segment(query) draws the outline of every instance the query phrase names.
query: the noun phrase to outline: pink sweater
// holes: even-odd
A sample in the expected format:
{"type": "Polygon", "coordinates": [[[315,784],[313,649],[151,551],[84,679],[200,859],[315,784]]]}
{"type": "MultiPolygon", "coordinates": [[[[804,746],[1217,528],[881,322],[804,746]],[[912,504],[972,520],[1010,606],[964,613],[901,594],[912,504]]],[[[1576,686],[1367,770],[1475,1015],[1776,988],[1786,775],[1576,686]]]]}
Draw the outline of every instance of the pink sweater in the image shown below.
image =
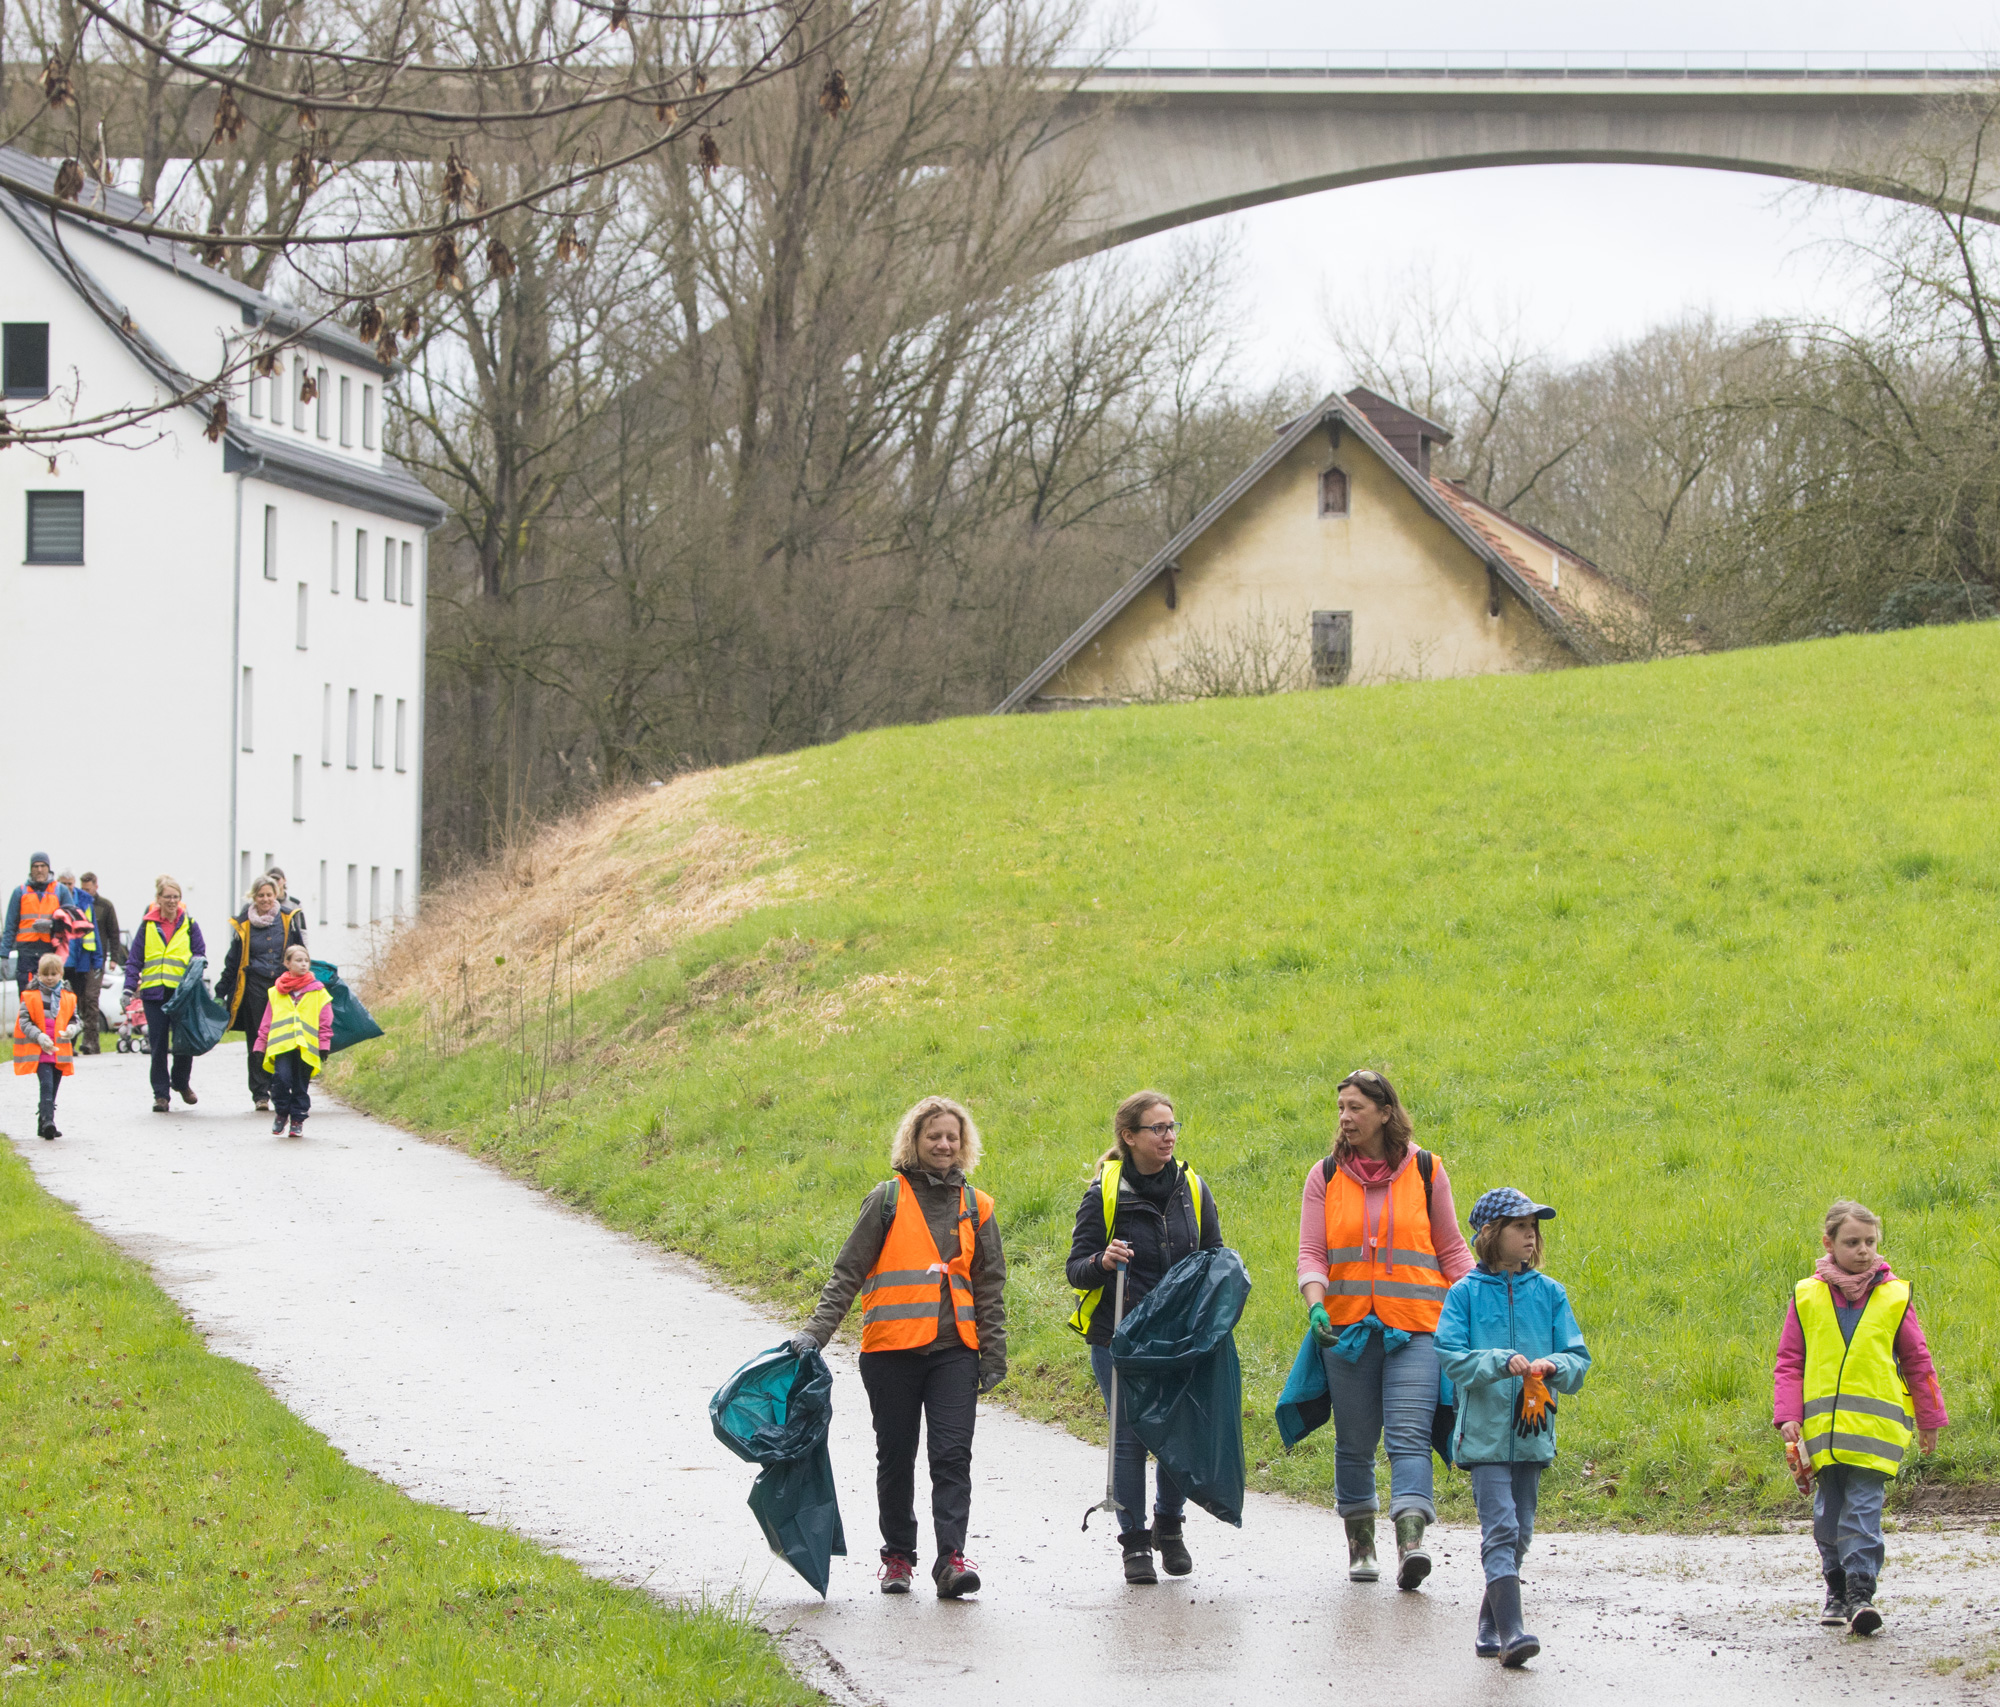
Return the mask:
{"type": "MultiPolygon", "coordinates": [[[[1447,1283],[1454,1283],[1474,1268],[1474,1258],[1458,1228],[1448,1174],[1439,1159],[1433,1169],[1430,1223],[1431,1243],[1447,1283]]],[[[1326,1182],[1321,1162],[1314,1162],[1306,1177],[1302,1195],[1297,1276],[1301,1289],[1308,1281],[1328,1284],[1325,1208],[1326,1182]]],[[[1341,1164],[1341,1171],[1364,1189],[1364,1232],[1367,1239],[1390,1246],[1393,1225],[1385,1232],[1382,1226],[1389,1202],[1389,1187],[1404,1170],[1415,1167],[1414,1147],[1393,1172],[1383,1163],[1354,1158],[1341,1164]]]]}
{"type": "MultiPolygon", "coordinates": [[[[1913,1303],[1905,1312],[1894,1341],[1894,1352],[1901,1371],[1910,1388],[1918,1426],[1927,1429],[1950,1425],[1924,1332],[1913,1303]]],[[[1774,1373],[1773,1423],[1776,1427],[1788,1422],[1803,1423],[1803,1383],[1806,1347],[1795,1301],[1788,1303],[1774,1373]]],[[[1886,1276],[1891,1270],[1885,1261],[1877,1272],[1886,1276]]]]}

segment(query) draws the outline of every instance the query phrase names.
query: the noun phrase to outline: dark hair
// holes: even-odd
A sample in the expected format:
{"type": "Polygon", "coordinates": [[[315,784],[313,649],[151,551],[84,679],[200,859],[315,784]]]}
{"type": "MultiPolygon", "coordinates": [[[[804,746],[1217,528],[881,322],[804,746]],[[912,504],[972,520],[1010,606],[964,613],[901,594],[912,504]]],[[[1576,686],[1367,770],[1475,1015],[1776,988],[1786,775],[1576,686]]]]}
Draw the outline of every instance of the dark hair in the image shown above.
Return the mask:
{"type": "Polygon", "coordinates": [[[1532,1219],[1535,1237],[1533,1250],[1527,1260],[1527,1268],[1540,1269],[1544,1258],[1544,1238],[1541,1218],[1498,1217],[1485,1223],[1475,1230],[1473,1242],[1474,1253],[1477,1261],[1490,1268],[1494,1261],[1493,1251],[1501,1229],[1516,1219],[1532,1219]]]}
{"type": "MultiPolygon", "coordinates": [[[[1347,1075],[1336,1089],[1355,1088],[1384,1110],[1386,1117],[1384,1129],[1385,1157],[1392,1167],[1400,1166],[1411,1145],[1413,1134],[1413,1124],[1392,1083],[1382,1074],[1371,1069],[1360,1069],[1347,1075]]],[[[1333,1155],[1336,1163],[1345,1160],[1354,1153],[1352,1146],[1343,1135],[1336,1139],[1333,1155]]]]}
{"type": "Polygon", "coordinates": [[[91,871],[86,871],[78,879],[79,883],[86,882],[93,882],[97,881],[97,875],[91,871]]]}

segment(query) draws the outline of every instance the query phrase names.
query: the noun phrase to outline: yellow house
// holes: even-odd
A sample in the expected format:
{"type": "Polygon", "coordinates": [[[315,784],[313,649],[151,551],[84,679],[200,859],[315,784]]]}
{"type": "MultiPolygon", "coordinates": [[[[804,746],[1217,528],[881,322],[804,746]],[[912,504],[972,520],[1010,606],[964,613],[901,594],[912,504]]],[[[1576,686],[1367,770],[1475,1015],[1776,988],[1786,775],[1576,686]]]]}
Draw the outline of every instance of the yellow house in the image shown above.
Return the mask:
{"type": "Polygon", "coordinates": [[[1265,452],[1000,704],[999,712],[1544,668],[1591,661],[1593,628],[1632,609],[1633,597],[1587,560],[1430,471],[1432,446],[1450,442],[1447,430],[1364,388],[1329,397],[1281,431],[1265,452]]]}

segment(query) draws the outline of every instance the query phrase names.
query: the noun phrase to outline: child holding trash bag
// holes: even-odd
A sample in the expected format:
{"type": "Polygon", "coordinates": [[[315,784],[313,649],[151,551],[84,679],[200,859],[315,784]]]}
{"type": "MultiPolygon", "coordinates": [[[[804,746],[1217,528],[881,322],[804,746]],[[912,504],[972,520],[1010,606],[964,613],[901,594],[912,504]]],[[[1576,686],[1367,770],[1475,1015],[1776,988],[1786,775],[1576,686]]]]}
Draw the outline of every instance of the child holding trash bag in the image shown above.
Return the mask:
{"type": "Polygon", "coordinates": [[[1923,1455],[1935,1452],[1938,1431],[1950,1423],[1909,1282],[1899,1279],[1877,1249],[1881,1228],[1877,1215],[1856,1201],[1841,1199],[1830,1206],[1823,1220],[1822,1254],[1812,1275],[1796,1283],[1783,1328],[1775,1367],[1773,1420],[1788,1444],[1802,1447],[1813,1471],[1814,1533],[1827,1590],[1820,1623],[1868,1636],[1883,1626],[1872,1600],[1885,1555],[1881,1524],[1886,1489],[1905,1461],[1913,1430],[1923,1455]]]}
{"type": "Polygon", "coordinates": [[[1146,1524],[1145,1475],[1148,1451],[1126,1422],[1125,1406],[1115,1400],[1117,1384],[1110,1343],[1118,1322],[1188,1254],[1223,1247],[1214,1194],[1191,1169],[1173,1159],[1180,1127],[1169,1097],[1144,1089],[1124,1099],[1113,1115],[1113,1144],[1100,1159],[1077,1212],[1066,1273],[1078,1300],[1069,1324],[1089,1345],[1093,1373],[1105,1398],[1112,1435],[1112,1496],[1117,1505],[1125,1581],[1132,1584],[1155,1584],[1154,1550],[1170,1575],[1187,1575],[1193,1567],[1183,1534],[1185,1495],[1163,1463],[1156,1465],[1156,1497],[1151,1527],[1146,1524]]]}
{"type": "Polygon", "coordinates": [[[895,1130],[890,1157],[894,1177],[868,1194],[810,1321],[789,1343],[795,1352],[824,1348],[859,1295],[864,1320],[859,1363],[876,1433],[878,1506],[882,1537],[880,1580],[884,1594],[908,1594],[918,1557],[913,1477],[920,1426],[927,1437],[937,1558],[931,1571],[939,1599],[956,1599],[980,1590],[980,1577],[964,1553],[971,1494],[971,1458],[977,1399],[1006,1375],[1004,1255],[992,1198],[968,1185],[980,1158],[980,1135],[967,1110],[948,1097],[930,1096],[910,1108],[895,1130]]]}
{"type": "Polygon", "coordinates": [[[1511,1187],[1483,1193],[1470,1214],[1477,1267],[1450,1288],[1435,1335],[1438,1360],[1459,1395],[1451,1461],[1469,1472],[1481,1525],[1481,1554],[1486,1586],[1479,1613],[1474,1652],[1516,1669],[1539,1653],[1539,1641],[1522,1628],[1520,1567],[1531,1540],[1541,1475],[1556,1453],[1556,1393],[1575,1393],[1582,1385],[1591,1360],[1562,1285],[1538,1271],[1543,1259],[1542,1223],[1557,1213],[1511,1187]]]}
{"type": "Polygon", "coordinates": [[[62,1078],[73,1074],[72,1041],[82,1028],[75,994],[66,986],[64,955],[47,952],[39,957],[37,976],[20,994],[13,1037],[14,1071],[20,1077],[33,1073],[38,1079],[38,1136],[48,1141],[61,1136],[54,1123],[56,1100],[62,1078]]]}

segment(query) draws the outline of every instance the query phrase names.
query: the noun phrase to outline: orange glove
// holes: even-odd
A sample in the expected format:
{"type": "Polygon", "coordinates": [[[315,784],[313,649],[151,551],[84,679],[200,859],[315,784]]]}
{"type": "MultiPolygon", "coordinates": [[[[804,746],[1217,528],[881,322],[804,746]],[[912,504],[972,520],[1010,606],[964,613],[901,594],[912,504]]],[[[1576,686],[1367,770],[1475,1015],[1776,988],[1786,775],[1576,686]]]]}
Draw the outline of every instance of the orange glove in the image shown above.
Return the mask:
{"type": "Polygon", "coordinates": [[[1552,1429],[1556,1403],[1543,1377],[1532,1372],[1521,1378],[1522,1385],[1515,1409],[1515,1432],[1523,1438],[1552,1429]]]}

